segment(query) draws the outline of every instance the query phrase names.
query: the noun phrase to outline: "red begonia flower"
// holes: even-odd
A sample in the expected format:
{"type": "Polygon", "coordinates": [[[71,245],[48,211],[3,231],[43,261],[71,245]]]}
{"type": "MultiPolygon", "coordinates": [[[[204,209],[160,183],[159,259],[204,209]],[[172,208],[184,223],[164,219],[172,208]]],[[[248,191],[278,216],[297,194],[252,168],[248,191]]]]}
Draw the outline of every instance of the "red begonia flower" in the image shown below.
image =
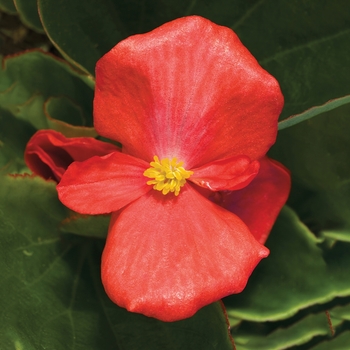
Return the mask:
{"type": "MultiPolygon", "coordinates": [[[[263,196],[267,206],[277,213],[283,205],[289,190],[289,174],[283,173],[287,180],[278,182],[281,188],[266,195],[270,189],[264,178],[271,174],[271,183],[282,174],[278,171],[270,171],[263,157],[275,140],[277,131],[277,120],[283,105],[283,98],[277,81],[263,69],[230,29],[215,24],[201,17],[193,16],[172,21],[146,34],[132,36],[117,45],[98,61],[96,68],[96,87],[94,105],[94,121],[97,132],[103,136],[122,143],[123,151],[70,164],[57,188],[60,200],[70,208],[83,214],[113,213],[106,244],[102,258],[102,281],[109,297],[117,304],[130,310],[166,321],[174,321],[191,316],[200,308],[225,296],[242,291],[251,273],[260,260],[268,255],[268,249],[258,242],[249,230],[266,226],[246,217],[263,209],[258,205],[239,209],[240,215],[235,214],[235,203],[244,202],[245,196],[237,197],[227,211],[196,190],[201,186],[204,191],[246,191],[251,186],[257,189],[257,196],[263,196]]],[[[257,220],[265,220],[266,214],[261,214],[257,220]]]]}
{"type": "Polygon", "coordinates": [[[108,143],[100,141],[90,137],[81,137],[67,138],[60,133],[53,130],[38,130],[32,137],[27,144],[25,151],[24,158],[27,165],[32,172],[46,179],[52,179],[59,182],[62,176],[70,164],[74,161],[83,161],[94,156],[102,156],[112,152],[121,151],[118,147],[108,143]]]}

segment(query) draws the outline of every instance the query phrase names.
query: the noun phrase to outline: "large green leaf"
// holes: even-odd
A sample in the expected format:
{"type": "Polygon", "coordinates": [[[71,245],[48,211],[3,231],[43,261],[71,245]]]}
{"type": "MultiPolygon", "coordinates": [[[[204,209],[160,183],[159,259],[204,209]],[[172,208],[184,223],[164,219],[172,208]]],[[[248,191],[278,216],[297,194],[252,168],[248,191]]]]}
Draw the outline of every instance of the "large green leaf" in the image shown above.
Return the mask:
{"type": "Polygon", "coordinates": [[[35,0],[13,0],[18,13],[21,20],[24,24],[33,30],[40,33],[44,33],[44,32],[39,16],[38,12],[37,1],[35,0]]]}
{"type": "Polygon", "coordinates": [[[0,312],[0,330],[1,348],[6,349],[24,349],[87,350],[130,349],[141,350],[203,349],[233,349],[221,303],[215,303],[204,308],[191,318],[179,322],[167,323],[129,312],[116,306],[105,296],[100,279],[100,257],[103,244],[98,240],[60,234],[59,229],[60,224],[67,214],[67,210],[58,201],[54,182],[48,182],[38,177],[22,176],[1,176],[0,179],[0,312]]]}
{"type": "Polygon", "coordinates": [[[334,232],[338,231],[338,235],[350,239],[350,165],[349,161],[350,153],[350,140],[348,131],[350,127],[350,103],[342,106],[287,129],[280,131],[275,145],[271,150],[270,155],[279,160],[291,170],[294,183],[291,202],[303,219],[317,231],[334,232]]]}
{"type": "Polygon", "coordinates": [[[18,173],[28,170],[24,162],[23,156],[25,147],[27,142],[35,130],[30,124],[15,118],[7,111],[0,108],[0,169],[9,173],[18,173]]]}
{"type": "MultiPolygon", "coordinates": [[[[260,327],[260,333],[251,331],[255,328],[251,325],[249,330],[233,332],[235,341],[239,350],[280,350],[287,349],[293,346],[304,344],[308,342],[317,336],[326,336],[330,334],[330,331],[326,315],[323,311],[322,313],[310,314],[298,322],[287,327],[281,327],[270,333],[261,332],[262,327],[260,327]]],[[[343,321],[339,320],[334,320],[333,327],[338,326],[343,321]]]]}
{"type": "Polygon", "coordinates": [[[348,53],[348,43],[350,39],[350,22],[349,2],[345,0],[334,2],[306,0],[278,1],[269,0],[267,1],[256,1],[240,20],[232,26],[243,42],[258,60],[279,82],[285,97],[285,107],[283,111],[282,118],[299,113],[312,107],[323,104],[329,100],[350,94],[349,78],[350,74],[350,57],[348,53]]]}
{"type": "Polygon", "coordinates": [[[337,297],[350,295],[350,280],[345,276],[349,276],[350,257],[348,253],[350,244],[346,243],[338,243],[330,248],[321,248],[320,242],[299,219],[291,209],[284,207],[268,239],[267,244],[271,252],[269,257],[260,263],[252,275],[245,290],[241,294],[232,296],[225,299],[228,315],[237,318],[254,321],[270,321],[288,318],[296,313],[301,309],[306,308],[317,303],[324,303],[337,297]]]}
{"type": "Polygon", "coordinates": [[[56,130],[65,132],[66,136],[83,135],[97,135],[93,129],[82,128],[78,125],[92,125],[92,105],[93,91],[91,87],[91,80],[75,71],[67,64],[51,55],[35,50],[21,54],[4,58],[0,72],[0,107],[9,111],[15,116],[30,123],[37,129],[52,128],[56,130]],[[68,122],[77,124],[73,127],[68,122]]]}
{"type": "MultiPolygon", "coordinates": [[[[314,349],[311,344],[318,344],[321,349],[326,349],[325,345],[328,344],[328,349],[338,349],[337,344],[345,344],[342,332],[344,328],[344,323],[350,320],[350,304],[330,308],[328,316],[325,311],[315,313],[311,312],[307,314],[304,312],[302,316],[295,319],[288,320],[284,323],[280,322],[273,323],[261,323],[243,322],[233,330],[235,342],[240,350],[277,350],[288,349],[294,346],[305,344],[300,349],[314,349]]],[[[339,349],[344,349],[340,346],[339,349]]]]}
{"type": "Polygon", "coordinates": [[[46,31],[53,43],[68,60],[76,65],[81,69],[93,75],[96,62],[100,57],[112,48],[115,44],[129,35],[150,30],[167,21],[182,15],[181,9],[188,8],[187,1],[173,1],[163,2],[159,0],[141,3],[135,0],[86,0],[82,3],[78,0],[37,0],[43,24],[46,31]]]}
{"type": "Polygon", "coordinates": [[[83,70],[93,74],[96,61],[120,40],[132,34],[146,32],[168,21],[181,16],[194,14],[206,17],[219,24],[225,25],[235,30],[243,42],[265,68],[277,78],[281,85],[286,101],[282,118],[299,113],[316,105],[321,105],[329,100],[349,94],[350,58],[348,54],[348,44],[350,40],[349,22],[350,18],[349,4],[347,0],[332,2],[306,0],[301,2],[297,0],[288,1],[258,0],[247,1],[241,0],[208,2],[204,0],[190,1],[180,0],[141,2],[134,0],[88,0],[83,3],[78,0],[39,0],[39,7],[45,29],[56,47],[70,60],[83,70]]]}
{"type": "Polygon", "coordinates": [[[71,215],[62,222],[60,226],[60,230],[65,233],[71,233],[76,234],[81,236],[90,237],[101,238],[106,239],[110,220],[110,215],[97,215],[93,216],[87,215],[80,215],[76,213],[72,213],[71,215]]]}
{"type": "Polygon", "coordinates": [[[94,75],[94,69],[96,61],[116,43],[123,38],[121,31],[122,24],[119,19],[119,14],[113,0],[87,0],[83,2],[76,0],[71,1],[61,0],[54,1],[46,0],[39,0],[38,4],[44,28],[53,43],[65,58],[87,73],[94,75]]]}
{"type": "Polygon", "coordinates": [[[311,350],[347,350],[349,349],[350,339],[350,331],[346,331],[341,334],[333,339],[324,342],[316,346],[311,348],[311,350]]]}
{"type": "Polygon", "coordinates": [[[0,10],[4,11],[10,14],[15,14],[17,13],[16,8],[14,4],[14,0],[0,0],[0,10]]]}
{"type": "Polygon", "coordinates": [[[295,181],[308,188],[316,191],[321,190],[335,190],[350,180],[350,164],[348,160],[350,155],[350,140],[348,131],[350,127],[350,104],[346,104],[336,109],[330,111],[292,127],[279,132],[276,144],[271,151],[271,156],[280,160],[291,170],[295,181]]]}

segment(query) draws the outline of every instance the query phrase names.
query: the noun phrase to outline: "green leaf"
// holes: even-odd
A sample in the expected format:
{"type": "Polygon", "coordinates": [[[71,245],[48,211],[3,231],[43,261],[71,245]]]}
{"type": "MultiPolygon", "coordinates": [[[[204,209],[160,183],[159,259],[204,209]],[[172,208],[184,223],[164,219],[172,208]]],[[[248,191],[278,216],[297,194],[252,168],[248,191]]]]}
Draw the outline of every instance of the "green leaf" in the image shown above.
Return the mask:
{"type": "Polygon", "coordinates": [[[342,0],[335,2],[293,0],[288,2],[282,1],[259,1],[249,2],[250,6],[238,21],[233,22],[232,27],[237,33],[242,41],[258,60],[261,65],[277,78],[281,86],[285,99],[285,107],[282,114],[282,119],[292,115],[300,113],[314,106],[321,105],[329,100],[350,94],[349,75],[350,77],[350,57],[348,53],[348,44],[350,37],[348,1],[342,0]]]}
{"type": "Polygon", "coordinates": [[[35,31],[39,33],[44,33],[44,31],[39,17],[37,4],[36,0],[13,0],[18,13],[21,20],[26,26],[35,31]]]}
{"type": "Polygon", "coordinates": [[[245,290],[241,294],[228,297],[225,301],[228,315],[237,318],[254,321],[271,321],[288,318],[301,310],[317,303],[324,303],[337,297],[350,295],[350,280],[346,277],[349,273],[350,259],[348,252],[350,244],[341,242],[329,247],[321,248],[321,240],[316,238],[300,220],[291,209],[285,206],[278,219],[267,242],[270,252],[270,256],[260,263],[252,275],[245,290]]]}
{"type": "MultiPolygon", "coordinates": [[[[293,346],[304,344],[317,336],[325,336],[330,335],[330,331],[326,315],[323,311],[322,313],[315,314],[309,314],[301,320],[287,327],[281,327],[272,332],[267,334],[263,333],[262,334],[246,331],[241,333],[239,332],[233,332],[235,342],[240,350],[278,350],[287,349],[293,346]]],[[[338,325],[343,321],[339,320],[334,320],[333,325],[334,327],[338,325]]]]}
{"type": "Polygon", "coordinates": [[[282,130],[290,127],[312,118],[326,112],[330,111],[339,107],[346,104],[350,104],[350,96],[346,96],[328,102],[321,106],[314,107],[300,114],[292,116],[278,123],[278,130],[282,130]]]}
{"type": "Polygon", "coordinates": [[[272,148],[269,155],[280,161],[290,169],[294,181],[290,203],[296,209],[303,220],[313,227],[317,231],[349,231],[350,225],[350,165],[349,161],[350,153],[350,140],[348,131],[350,127],[350,103],[345,105],[319,115],[319,116],[279,132],[276,144],[272,148]]]}
{"type": "Polygon", "coordinates": [[[93,127],[85,127],[80,125],[86,125],[83,108],[67,97],[63,96],[57,96],[55,97],[49,97],[44,103],[44,113],[46,117],[47,124],[49,128],[60,132],[67,137],[85,136],[94,137],[99,136],[93,127]]]}
{"type": "Polygon", "coordinates": [[[0,176],[0,229],[1,233],[0,256],[0,322],[0,332],[1,346],[5,349],[105,350],[126,349],[154,350],[191,349],[233,349],[221,303],[215,303],[202,309],[194,316],[188,319],[172,323],[166,323],[141,315],[128,312],[112,303],[105,294],[100,279],[100,259],[102,247],[100,240],[90,239],[82,239],[76,236],[60,234],[59,227],[68,212],[57,199],[56,184],[52,181],[46,181],[38,177],[22,176],[0,176]]]}
{"type": "Polygon", "coordinates": [[[0,0],[0,10],[1,10],[10,14],[16,14],[17,12],[16,8],[14,4],[14,0],[0,0]]]}
{"type": "MultiPolygon", "coordinates": [[[[51,128],[60,129],[63,123],[80,121],[83,116],[84,122],[87,126],[92,125],[92,106],[93,92],[89,85],[88,78],[76,72],[67,64],[51,55],[35,50],[3,59],[2,68],[0,71],[0,107],[9,111],[15,116],[30,123],[37,129],[51,128]],[[55,99],[60,99],[60,103],[57,103],[55,99]],[[50,113],[57,119],[53,120],[50,113]]],[[[69,124],[65,124],[65,129],[69,128],[69,124]]],[[[80,131],[77,127],[75,132],[80,131]]],[[[87,131],[82,128],[83,133],[87,131]]]]}
{"type": "Polygon", "coordinates": [[[195,349],[222,350],[233,350],[233,345],[228,330],[227,324],[220,303],[215,303],[201,309],[192,317],[185,320],[169,323],[165,323],[152,318],[148,318],[138,314],[127,313],[124,309],[114,307],[107,305],[105,309],[108,318],[109,318],[121,349],[150,350],[169,350],[178,349],[191,350],[195,349]]]}
{"type": "Polygon", "coordinates": [[[89,242],[78,242],[62,238],[58,230],[58,225],[66,214],[66,210],[58,201],[54,182],[46,182],[38,177],[12,177],[6,176],[0,178],[1,245],[0,272],[1,276],[0,295],[0,321],[2,325],[0,332],[1,343],[4,349],[40,349],[92,349],[117,349],[116,342],[105,318],[103,310],[99,307],[94,289],[89,278],[90,273],[84,264],[89,252],[89,242]]]}
{"type": "Polygon", "coordinates": [[[187,2],[169,1],[165,3],[161,1],[144,2],[140,5],[140,1],[132,0],[106,0],[102,1],[96,0],[85,0],[83,4],[80,0],[59,0],[55,1],[45,0],[37,0],[44,28],[53,43],[65,58],[85,72],[94,75],[96,61],[120,41],[129,35],[150,30],[167,21],[181,16],[183,12],[177,8],[184,9],[188,7],[187,2]]]}
{"type": "Polygon", "coordinates": [[[295,181],[311,190],[334,190],[346,184],[350,179],[350,164],[348,161],[350,154],[350,139],[348,133],[350,126],[350,104],[346,104],[331,111],[323,113],[316,118],[310,119],[293,127],[280,131],[275,145],[271,150],[270,155],[282,162],[291,170],[295,181]]]}
{"type": "Polygon", "coordinates": [[[0,168],[3,172],[12,173],[20,173],[25,171],[29,171],[24,162],[23,156],[26,144],[35,130],[30,124],[15,118],[7,111],[0,109],[0,168]]]}
{"type": "Polygon", "coordinates": [[[60,227],[60,230],[65,233],[71,233],[76,234],[82,236],[90,237],[101,238],[105,239],[107,235],[110,219],[110,215],[99,215],[93,216],[85,215],[81,215],[74,213],[68,218],[63,221],[60,227]]]}
{"type": "Polygon", "coordinates": [[[106,0],[102,2],[97,0],[87,0],[83,2],[76,0],[69,1],[65,0],[49,1],[51,0],[39,0],[38,4],[41,15],[43,25],[50,39],[65,58],[87,73],[94,75],[94,69],[96,61],[119,41],[122,39],[120,28],[119,15],[114,5],[114,0],[106,0]]]}
{"type": "Polygon", "coordinates": [[[329,312],[332,319],[337,319],[346,320],[350,321],[350,304],[342,306],[338,306],[334,308],[329,312]]]}
{"type": "Polygon", "coordinates": [[[337,350],[347,350],[349,349],[350,339],[350,331],[347,331],[334,338],[329,341],[324,342],[316,346],[311,348],[311,350],[328,350],[332,349],[337,350]]]}
{"type": "Polygon", "coordinates": [[[177,0],[144,2],[125,0],[86,0],[83,5],[79,0],[39,0],[39,7],[45,29],[53,42],[65,57],[85,71],[94,74],[94,67],[97,60],[122,39],[136,33],[143,33],[177,17],[194,14],[203,16],[217,23],[230,27],[236,32],[247,47],[266,69],[277,78],[281,85],[286,101],[282,119],[302,112],[314,106],[324,104],[326,101],[350,94],[349,78],[350,74],[350,57],[348,53],[348,43],[350,39],[350,30],[348,26],[350,17],[347,0],[340,0],[336,2],[306,1],[301,2],[297,0],[282,2],[254,0],[250,1],[241,0],[208,2],[204,0],[191,1],[177,0]]]}

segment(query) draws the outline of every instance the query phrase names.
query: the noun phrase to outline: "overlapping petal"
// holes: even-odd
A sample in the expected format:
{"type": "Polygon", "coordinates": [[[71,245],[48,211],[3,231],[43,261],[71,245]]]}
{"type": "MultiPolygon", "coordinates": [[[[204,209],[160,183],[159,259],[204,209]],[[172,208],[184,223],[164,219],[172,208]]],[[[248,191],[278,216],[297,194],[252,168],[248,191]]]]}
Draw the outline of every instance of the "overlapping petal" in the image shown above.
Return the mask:
{"type": "Polygon", "coordinates": [[[235,215],[221,208],[203,197],[187,183],[178,197],[171,195],[164,196],[156,191],[152,191],[141,197],[125,208],[117,217],[112,219],[102,259],[102,279],[106,292],[115,303],[131,311],[140,313],[166,321],[174,321],[189,317],[195,313],[198,309],[227,295],[240,292],[244,288],[251,273],[259,261],[268,255],[268,250],[256,241],[244,223],[235,215]]]}
{"type": "Polygon", "coordinates": [[[258,161],[251,161],[249,157],[241,156],[237,156],[212,162],[199,168],[191,169],[193,171],[193,175],[191,175],[190,181],[200,186],[208,189],[212,191],[229,190],[237,190],[247,186],[254,178],[258,174],[260,165],[258,161]]]}
{"type": "Polygon", "coordinates": [[[71,209],[79,213],[92,215],[110,213],[116,211],[148,192],[152,187],[147,185],[143,173],[148,164],[142,160],[119,152],[115,152],[106,156],[100,157],[95,156],[83,162],[75,162],[71,164],[65,173],[57,187],[58,194],[61,202],[71,209]]]}
{"type": "Polygon", "coordinates": [[[260,160],[261,167],[258,174],[252,182],[246,187],[238,191],[216,193],[216,202],[223,207],[234,213],[244,221],[254,236],[260,243],[264,244],[280,211],[287,200],[290,190],[291,183],[289,171],[284,166],[277,162],[266,157],[260,160]]]}
{"type": "Polygon", "coordinates": [[[118,147],[108,143],[97,140],[91,137],[80,137],[68,138],[60,133],[53,130],[38,130],[29,141],[26,147],[24,156],[27,166],[36,174],[46,179],[53,179],[59,182],[64,173],[70,164],[74,161],[83,161],[93,156],[103,156],[113,152],[120,151],[118,147]]]}
{"type": "Polygon", "coordinates": [[[277,120],[283,104],[283,98],[276,80],[262,68],[240,41],[234,32],[228,28],[217,25],[201,17],[192,16],[178,19],[165,24],[149,33],[130,37],[120,43],[98,61],[96,69],[96,90],[94,104],[95,128],[101,135],[121,142],[126,153],[139,157],[149,162],[155,154],[161,158],[176,157],[183,162],[187,169],[201,166],[215,160],[244,155],[254,160],[261,158],[275,141],[277,129],[277,120]]]}

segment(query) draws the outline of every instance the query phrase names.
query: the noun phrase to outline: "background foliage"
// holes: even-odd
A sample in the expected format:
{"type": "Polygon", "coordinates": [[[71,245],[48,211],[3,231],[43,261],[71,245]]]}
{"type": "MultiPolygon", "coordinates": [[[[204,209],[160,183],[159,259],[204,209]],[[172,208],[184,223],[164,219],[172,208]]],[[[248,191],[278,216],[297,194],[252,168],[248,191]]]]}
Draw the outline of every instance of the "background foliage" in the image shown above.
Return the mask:
{"type": "Polygon", "coordinates": [[[224,299],[237,350],[322,349],[347,349],[350,342],[350,180],[350,97],[350,5],[348,1],[306,0],[277,1],[269,0],[190,0],[149,1],[144,0],[0,0],[0,11],[17,17],[23,24],[17,32],[0,26],[0,52],[5,53],[9,39],[23,49],[36,45],[35,49],[3,58],[0,73],[0,302],[0,338],[2,349],[104,349],[233,349],[221,303],[215,303],[201,310],[193,318],[173,323],[165,323],[127,312],[108,301],[100,282],[99,261],[109,217],[75,218],[58,202],[54,184],[32,176],[10,175],[29,172],[23,160],[24,147],[31,135],[38,129],[51,128],[70,136],[96,136],[92,123],[91,108],[94,84],[94,67],[97,60],[120,40],[132,34],[146,32],[172,19],[185,15],[198,14],[233,29],[263,67],[278,79],[285,97],[285,107],[282,113],[279,136],[270,153],[292,171],[293,188],[288,205],[283,209],[267,243],[272,253],[255,270],[244,293],[224,299]],[[32,38],[33,45],[24,43],[26,38],[32,38]]]}

